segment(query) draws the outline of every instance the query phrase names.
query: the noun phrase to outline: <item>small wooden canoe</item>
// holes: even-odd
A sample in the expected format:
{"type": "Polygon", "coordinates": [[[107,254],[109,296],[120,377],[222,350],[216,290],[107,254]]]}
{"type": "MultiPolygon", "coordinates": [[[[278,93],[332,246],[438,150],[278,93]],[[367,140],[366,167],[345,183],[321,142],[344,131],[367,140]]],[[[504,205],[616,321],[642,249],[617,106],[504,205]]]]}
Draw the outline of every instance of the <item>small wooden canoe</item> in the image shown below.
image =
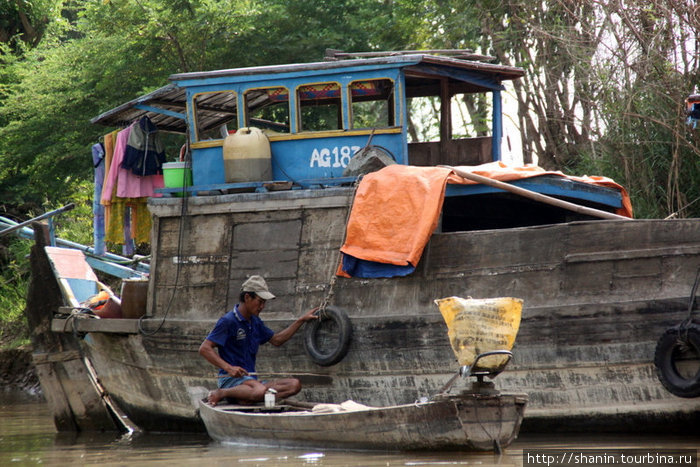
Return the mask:
{"type": "Polygon", "coordinates": [[[329,411],[329,404],[320,404],[313,409],[302,409],[284,404],[268,409],[262,406],[219,405],[214,407],[203,401],[199,402],[199,412],[209,434],[214,440],[225,442],[282,446],[402,451],[407,450],[432,450],[441,449],[491,451],[506,447],[517,437],[528,398],[525,394],[488,394],[463,393],[459,395],[443,396],[424,402],[384,407],[370,407],[348,402],[337,406],[339,411],[329,411]]]}

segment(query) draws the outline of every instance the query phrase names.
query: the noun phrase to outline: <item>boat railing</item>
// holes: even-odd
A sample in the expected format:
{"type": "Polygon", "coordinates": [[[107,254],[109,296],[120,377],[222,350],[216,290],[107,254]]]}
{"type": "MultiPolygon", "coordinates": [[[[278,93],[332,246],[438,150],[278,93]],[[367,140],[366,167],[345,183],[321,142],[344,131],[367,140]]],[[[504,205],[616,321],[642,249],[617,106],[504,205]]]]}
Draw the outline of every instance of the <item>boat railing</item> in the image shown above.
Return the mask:
{"type": "Polygon", "coordinates": [[[505,350],[496,350],[492,351],[486,352],[478,354],[471,366],[466,365],[459,368],[459,375],[465,378],[472,376],[475,376],[479,382],[483,382],[484,375],[490,378],[494,378],[504,370],[513,357],[512,352],[505,350]],[[504,356],[507,358],[498,365],[493,367],[479,366],[479,360],[496,355],[504,356]]]}
{"type": "Polygon", "coordinates": [[[456,381],[459,377],[466,378],[474,376],[478,379],[472,386],[469,392],[488,393],[492,393],[496,392],[493,383],[488,383],[483,381],[484,377],[494,378],[503,371],[512,358],[512,352],[505,350],[495,350],[478,354],[471,365],[463,365],[438,392],[438,393],[431,398],[434,399],[446,396],[456,381]],[[493,356],[505,356],[506,358],[496,366],[482,366],[478,365],[480,359],[493,356]]]}
{"type": "MultiPolygon", "coordinates": [[[[129,258],[110,253],[99,255],[95,254],[94,248],[50,235],[50,245],[79,250],[86,254],[86,259],[92,268],[115,277],[123,278],[142,278],[149,274],[151,266],[140,257],[129,258]]],[[[33,222],[44,219],[49,219],[53,216],[72,209],[72,203],[62,208],[48,212],[24,222],[18,223],[10,219],[0,216],[0,236],[5,234],[14,233],[23,238],[34,239],[34,230],[28,226],[33,222]]]]}

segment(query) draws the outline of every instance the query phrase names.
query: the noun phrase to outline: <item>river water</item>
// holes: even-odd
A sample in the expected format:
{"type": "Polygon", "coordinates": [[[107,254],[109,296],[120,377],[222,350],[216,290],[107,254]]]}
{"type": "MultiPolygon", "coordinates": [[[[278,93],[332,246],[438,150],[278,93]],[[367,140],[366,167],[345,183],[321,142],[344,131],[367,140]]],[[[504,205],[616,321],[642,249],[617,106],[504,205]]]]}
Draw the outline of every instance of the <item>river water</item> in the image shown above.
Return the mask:
{"type": "MultiPolygon", "coordinates": [[[[628,449],[662,450],[677,449],[697,449],[700,445],[699,437],[684,437],[624,435],[535,435],[521,434],[520,438],[500,455],[485,453],[428,452],[424,453],[381,453],[322,450],[297,450],[223,444],[211,440],[204,434],[142,434],[120,437],[113,434],[92,433],[86,434],[57,433],[47,405],[43,399],[23,393],[9,392],[0,389],[0,466],[46,465],[51,466],[83,465],[118,466],[154,466],[158,465],[179,466],[238,466],[242,467],[309,466],[327,467],[332,466],[455,466],[464,465],[484,467],[499,466],[547,465],[524,463],[523,452],[541,449],[551,450],[628,449]]],[[[698,465],[694,458],[693,466],[698,465]]]]}

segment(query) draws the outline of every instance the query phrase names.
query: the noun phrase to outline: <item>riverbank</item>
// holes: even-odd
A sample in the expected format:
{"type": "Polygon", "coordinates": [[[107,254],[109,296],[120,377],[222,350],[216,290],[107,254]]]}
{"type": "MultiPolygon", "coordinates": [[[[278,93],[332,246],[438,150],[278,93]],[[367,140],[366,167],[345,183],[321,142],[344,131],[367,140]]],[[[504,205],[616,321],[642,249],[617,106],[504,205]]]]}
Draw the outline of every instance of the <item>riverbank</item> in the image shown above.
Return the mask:
{"type": "Polygon", "coordinates": [[[5,390],[19,390],[33,395],[37,395],[41,394],[41,387],[32,361],[31,346],[24,346],[12,349],[0,350],[0,386],[5,390]]]}

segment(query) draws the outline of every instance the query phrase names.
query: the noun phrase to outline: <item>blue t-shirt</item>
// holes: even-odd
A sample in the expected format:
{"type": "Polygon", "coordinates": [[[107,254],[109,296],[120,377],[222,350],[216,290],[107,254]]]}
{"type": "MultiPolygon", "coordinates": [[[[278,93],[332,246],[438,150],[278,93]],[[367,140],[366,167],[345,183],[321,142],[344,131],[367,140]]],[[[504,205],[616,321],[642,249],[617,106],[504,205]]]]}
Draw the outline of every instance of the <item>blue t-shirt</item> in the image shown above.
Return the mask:
{"type": "MultiPolygon", "coordinates": [[[[260,345],[269,341],[274,334],[272,330],[265,326],[264,322],[258,317],[253,315],[249,321],[242,317],[238,311],[238,304],[233,309],[220,318],[213,329],[206,338],[215,343],[218,347],[219,356],[229,364],[242,367],[249,372],[255,372],[256,354],[260,345]]],[[[219,375],[228,375],[224,370],[219,369],[219,375]]]]}

